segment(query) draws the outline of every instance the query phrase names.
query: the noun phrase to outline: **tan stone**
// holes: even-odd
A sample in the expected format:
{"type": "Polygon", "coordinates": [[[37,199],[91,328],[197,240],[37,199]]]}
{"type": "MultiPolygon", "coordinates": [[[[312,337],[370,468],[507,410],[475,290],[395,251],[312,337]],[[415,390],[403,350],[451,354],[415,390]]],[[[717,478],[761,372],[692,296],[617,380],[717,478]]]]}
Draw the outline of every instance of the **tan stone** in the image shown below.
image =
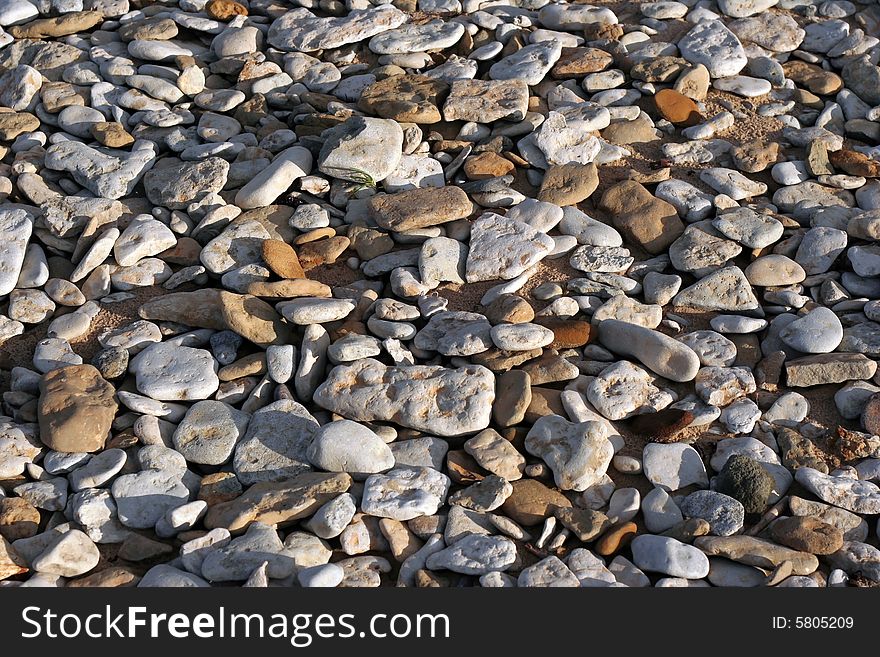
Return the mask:
{"type": "Polygon", "coordinates": [[[247,293],[257,297],[278,298],[319,297],[332,297],[331,288],[325,284],[304,278],[288,279],[280,281],[265,282],[259,281],[251,283],[247,289],[247,293]]]}
{"type": "Polygon", "coordinates": [[[595,163],[583,164],[571,162],[566,164],[553,166],[546,172],[538,194],[538,200],[547,202],[562,206],[575,205],[589,198],[599,185],[599,178],[595,163]]]}
{"type": "Polygon", "coordinates": [[[222,21],[228,21],[232,19],[236,16],[248,16],[248,9],[243,5],[232,0],[210,0],[205,7],[207,13],[211,18],[222,21]]]}
{"type": "Polygon", "coordinates": [[[545,519],[553,514],[557,507],[571,507],[571,502],[559,492],[549,488],[537,480],[531,479],[522,479],[512,482],[513,491],[500,508],[501,514],[509,517],[519,524],[526,526],[534,526],[542,523],[545,519]]]}
{"type": "Polygon", "coordinates": [[[600,205],[611,217],[615,227],[624,233],[627,239],[637,244],[653,255],[661,253],[684,232],[685,227],[673,206],[667,202],[655,197],[642,185],[634,181],[628,180],[612,186],[603,194],[600,205]]]}
{"type": "Polygon", "coordinates": [[[439,188],[422,188],[394,194],[376,195],[369,200],[367,205],[370,215],[380,227],[394,231],[403,231],[433,226],[464,218],[471,214],[473,207],[466,193],[458,187],[448,186],[439,188]]]}
{"type": "Polygon", "coordinates": [[[136,140],[128,133],[120,123],[114,122],[100,122],[90,126],[90,131],[93,137],[103,145],[112,148],[122,148],[131,144],[136,140]]]}
{"type": "Polygon", "coordinates": [[[38,532],[40,520],[40,512],[28,501],[20,497],[0,498],[0,536],[10,541],[33,536],[38,532]]]}
{"type": "Polygon", "coordinates": [[[140,318],[147,319],[178,322],[192,327],[231,330],[260,346],[286,343],[291,330],[281,319],[272,306],[254,296],[237,294],[215,289],[203,289],[190,292],[182,292],[165,295],[144,303],[139,310],[140,318]]]}
{"type": "Polygon", "coordinates": [[[449,85],[444,81],[420,75],[397,75],[380,80],[364,89],[358,102],[358,106],[361,110],[383,118],[419,124],[431,124],[440,122],[442,118],[439,108],[449,90],[449,85]]]}
{"type": "Polygon", "coordinates": [[[562,53],[559,59],[550,71],[551,76],[556,79],[577,78],[607,69],[613,62],[613,56],[605,51],[597,48],[583,47],[569,47],[562,49],[562,53]]]}
{"type": "Polygon", "coordinates": [[[233,500],[212,506],[205,517],[204,524],[208,529],[224,527],[235,533],[243,531],[253,522],[286,526],[297,520],[310,516],[321,506],[349,489],[353,479],[346,473],[305,473],[293,478],[278,482],[261,482],[253,485],[241,496],[233,500]]]}
{"type": "Polygon", "coordinates": [[[305,278],[305,274],[301,265],[296,251],[288,244],[279,240],[265,240],[262,244],[262,258],[269,269],[274,273],[282,278],[289,279],[294,279],[305,278]]]}
{"type": "Polygon", "coordinates": [[[484,152],[467,158],[464,163],[463,168],[465,173],[470,180],[480,180],[503,176],[512,173],[515,168],[514,164],[506,158],[496,153],[490,152],[484,152]]]}
{"type": "Polygon", "coordinates": [[[118,407],[113,386],[101,377],[100,372],[91,365],[73,365],[53,370],[45,374],[40,381],[40,396],[38,406],[38,417],[41,441],[50,448],[62,452],[94,452],[103,449],[118,407]]]}
{"type": "Polygon", "coordinates": [[[10,577],[28,572],[27,568],[24,561],[6,539],[0,536],[0,581],[10,577]]]}

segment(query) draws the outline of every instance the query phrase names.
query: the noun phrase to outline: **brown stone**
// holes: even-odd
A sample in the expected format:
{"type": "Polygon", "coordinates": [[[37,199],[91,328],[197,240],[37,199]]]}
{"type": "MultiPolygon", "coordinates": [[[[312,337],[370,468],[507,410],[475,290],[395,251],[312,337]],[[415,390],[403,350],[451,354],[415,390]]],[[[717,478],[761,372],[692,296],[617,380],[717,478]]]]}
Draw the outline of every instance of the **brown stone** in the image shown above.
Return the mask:
{"type": "Polygon", "coordinates": [[[389,547],[394,558],[399,563],[401,563],[424,545],[421,540],[402,522],[388,518],[383,518],[378,521],[379,528],[388,543],[389,547]]]}
{"type": "Polygon", "coordinates": [[[7,141],[11,141],[23,133],[37,131],[40,127],[40,122],[38,118],[32,114],[25,112],[0,112],[0,140],[7,141]]]}
{"type": "Polygon", "coordinates": [[[643,437],[650,442],[672,442],[674,438],[680,431],[689,426],[694,419],[693,413],[687,410],[668,408],[657,412],[637,415],[633,417],[627,422],[629,430],[643,437]]]}
{"type": "Polygon", "coordinates": [[[660,133],[654,126],[648,117],[640,115],[639,117],[633,120],[622,120],[613,122],[601,132],[602,137],[607,141],[619,145],[626,145],[640,143],[649,143],[660,139],[660,133]]]}
{"type": "Polygon", "coordinates": [[[515,294],[502,294],[483,309],[483,312],[491,324],[510,323],[527,323],[532,321],[535,317],[534,311],[530,304],[523,298],[515,294]]]}
{"type": "Polygon", "coordinates": [[[526,411],[525,421],[532,424],[541,417],[548,415],[559,415],[565,417],[566,413],[560,399],[561,390],[536,386],[532,386],[532,399],[526,411]]]}
{"type": "Polygon", "coordinates": [[[119,122],[100,122],[90,126],[90,131],[94,139],[95,139],[103,145],[112,148],[122,148],[134,143],[134,139],[119,122]]]}
{"type": "Polygon", "coordinates": [[[522,371],[528,373],[534,386],[573,380],[579,376],[580,372],[578,368],[574,363],[552,351],[548,351],[541,356],[527,363],[522,367],[522,371]]]}
{"type": "Polygon", "coordinates": [[[880,162],[877,161],[860,152],[847,149],[842,149],[829,154],[829,160],[834,167],[850,175],[871,178],[880,177],[880,162]]]}
{"type": "Polygon", "coordinates": [[[876,435],[880,435],[880,394],[874,393],[869,399],[863,409],[861,417],[861,422],[864,429],[869,432],[876,435]]]}
{"type": "Polygon", "coordinates": [[[249,376],[261,376],[267,372],[266,357],[264,351],[244,356],[229,364],[220,368],[218,372],[218,378],[222,381],[230,381],[249,376]]]}
{"type": "Polygon", "coordinates": [[[777,427],[776,432],[776,440],[779,444],[779,451],[782,458],[782,464],[790,470],[807,467],[827,474],[829,469],[825,460],[825,456],[810,439],[794,430],[787,427],[777,427]]]}
{"type": "Polygon", "coordinates": [[[347,236],[351,243],[350,247],[356,251],[359,257],[363,260],[370,260],[384,254],[391,252],[394,248],[395,244],[393,239],[386,232],[377,230],[363,226],[353,225],[348,230],[347,236]]]}
{"type": "Polygon", "coordinates": [[[598,511],[570,506],[553,508],[553,514],[565,528],[571,531],[578,540],[586,543],[594,540],[608,528],[610,521],[606,515],[598,511]]]}
{"type": "Polygon", "coordinates": [[[485,476],[484,470],[470,454],[463,450],[448,450],[446,458],[447,473],[452,481],[457,484],[468,485],[482,480],[485,476]]]}
{"type": "Polygon", "coordinates": [[[792,549],[818,555],[825,555],[833,553],[843,547],[844,537],[842,530],[811,516],[794,516],[777,520],[771,525],[770,532],[774,541],[792,549]]]}
{"type": "Polygon", "coordinates": [[[553,203],[560,206],[575,205],[589,198],[599,185],[599,177],[595,163],[583,164],[575,162],[565,164],[552,166],[546,172],[538,194],[538,200],[553,203]]]}
{"type": "Polygon", "coordinates": [[[342,236],[335,236],[330,238],[307,243],[301,246],[299,252],[300,261],[305,270],[309,270],[322,265],[335,263],[338,259],[350,246],[350,241],[348,237],[342,236]]]}
{"type": "Polygon", "coordinates": [[[550,72],[551,76],[556,79],[580,78],[590,73],[598,72],[606,69],[614,62],[611,54],[598,48],[584,47],[567,47],[562,49],[562,54],[550,72]]]}
{"type": "Polygon", "coordinates": [[[590,323],[582,320],[575,320],[546,317],[537,317],[533,322],[553,331],[555,340],[545,348],[558,350],[581,347],[590,342],[592,332],[590,323]]]}
{"type": "Polygon", "coordinates": [[[741,172],[756,173],[765,170],[777,162],[779,150],[779,143],[760,139],[746,142],[733,149],[731,154],[735,165],[741,172]]]}
{"type": "Polygon", "coordinates": [[[40,513],[30,502],[20,497],[1,497],[0,502],[0,536],[10,541],[32,537],[38,532],[40,520],[40,513]]]}
{"type": "Polygon", "coordinates": [[[184,266],[191,266],[200,264],[199,257],[202,247],[197,241],[189,237],[183,236],[178,239],[175,246],[159,254],[159,258],[169,263],[184,266]]]}
{"type": "Polygon", "coordinates": [[[873,432],[867,433],[850,430],[842,426],[838,426],[836,433],[828,438],[828,447],[843,461],[852,461],[858,459],[874,457],[880,450],[880,434],[873,432]]]}
{"type": "Polygon", "coordinates": [[[683,233],[685,228],[674,207],[667,202],[655,197],[640,183],[628,180],[619,183],[606,190],[601,199],[600,207],[610,215],[614,226],[625,234],[627,239],[637,244],[653,255],[662,253],[683,233]]]}
{"type": "Polygon", "coordinates": [[[140,579],[140,577],[125,568],[113,566],[100,571],[91,573],[78,579],[68,580],[65,587],[84,588],[102,588],[129,587],[136,586],[140,579]]]}
{"type": "Polygon", "coordinates": [[[253,485],[241,497],[210,507],[204,519],[204,525],[209,529],[224,527],[235,533],[243,531],[253,522],[286,526],[297,520],[310,516],[321,506],[349,489],[352,479],[347,473],[314,473],[310,472],[280,482],[260,482],[253,485]]]}
{"type": "Polygon", "coordinates": [[[534,349],[526,351],[506,351],[492,348],[488,350],[475,355],[471,357],[472,362],[483,366],[495,372],[503,372],[511,369],[541,355],[542,349],[534,349]]]}
{"type": "Polygon", "coordinates": [[[653,83],[660,82],[668,82],[679,75],[682,71],[688,68],[688,62],[682,58],[670,56],[663,56],[655,58],[636,62],[630,70],[630,76],[634,79],[653,83]]]}
{"type": "Polygon", "coordinates": [[[0,580],[4,580],[10,577],[28,572],[28,569],[24,561],[10,544],[4,537],[0,536],[0,580]]]}
{"type": "Polygon", "coordinates": [[[290,330],[272,306],[258,298],[248,295],[241,295],[215,289],[203,289],[195,291],[167,294],[144,303],[139,310],[140,318],[146,319],[178,322],[192,327],[231,330],[260,346],[265,347],[272,344],[282,344],[288,342],[290,330]]]}
{"type": "Polygon", "coordinates": [[[292,241],[296,246],[320,240],[325,238],[337,236],[334,228],[328,227],[324,227],[322,228],[317,228],[297,236],[292,241]]]}
{"type": "Polygon", "coordinates": [[[626,522],[622,523],[618,523],[609,528],[596,543],[594,547],[594,551],[601,556],[610,556],[627,547],[637,533],[637,525],[633,522],[626,522]]]}
{"type": "Polygon", "coordinates": [[[465,218],[471,214],[473,206],[466,193],[458,187],[448,186],[439,188],[428,187],[391,194],[377,195],[370,198],[367,204],[369,213],[379,226],[385,229],[398,232],[433,226],[465,218]]]}
{"type": "Polygon", "coordinates": [[[493,178],[503,176],[512,173],[515,168],[514,164],[506,158],[493,152],[484,152],[468,157],[465,161],[463,167],[466,176],[471,180],[480,180],[493,178]]]}
{"type": "Polygon", "coordinates": [[[662,89],[655,94],[654,101],[658,111],[663,117],[675,125],[686,126],[695,125],[704,120],[695,101],[673,89],[662,89]]]}
{"type": "Polygon", "coordinates": [[[103,449],[118,407],[113,386],[105,380],[93,365],[73,365],[53,370],[45,374],[40,381],[40,396],[37,410],[41,441],[51,449],[63,452],[94,452],[103,449]]]}
{"type": "Polygon", "coordinates": [[[534,526],[542,523],[548,517],[553,514],[556,507],[570,507],[571,503],[563,494],[546,486],[537,480],[531,479],[521,479],[512,482],[513,492],[505,501],[500,508],[500,513],[509,517],[519,524],[526,526],[534,526]]]}
{"type": "Polygon", "coordinates": [[[386,119],[419,124],[431,124],[440,122],[442,117],[439,109],[449,91],[449,85],[441,80],[421,75],[398,75],[377,81],[364,89],[358,102],[358,106],[361,110],[386,119]]]}
{"type": "Polygon", "coordinates": [[[793,59],[782,65],[786,77],[790,79],[800,86],[805,87],[812,93],[820,95],[829,95],[838,92],[843,86],[843,79],[835,73],[825,70],[819,66],[802,61],[793,59]]]}
{"type": "Polygon", "coordinates": [[[42,39],[48,37],[62,37],[88,30],[103,22],[104,18],[103,13],[99,11],[77,11],[63,14],[57,17],[33,20],[24,25],[8,27],[8,32],[17,39],[42,39]]]}
{"type": "Polygon", "coordinates": [[[488,80],[468,79],[453,81],[447,100],[443,106],[443,116],[446,121],[474,121],[489,124],[499,120],[517,121],[522,120],[528,110],[529,96],[528,86],[524,80],[488,80]]]}
{"type": "Polygon", "coordinates": [[[257,297],[276,298],[319,297],[328,297],[332,296],[331,288],[325,284],[305,278],[266,282],[261,280],[248,284],[247,293],[257,297]]]}
{"type": "Polygon", "coordinates": [[[236,16],[248,16],[248,9],[243,5],[232,0],[209,0],[205,8],[208,15],[215,20],[228,21],[232,19],[236,16]]]}
{"type": "Polygon", "coordinates": [[[269,269],[278,276],[285,279],[294,279],[305,278],[305,274],[299,260],[296,251],[288,244],[279,240],[268,239],[262,242],[262,258],[269,269]]]}

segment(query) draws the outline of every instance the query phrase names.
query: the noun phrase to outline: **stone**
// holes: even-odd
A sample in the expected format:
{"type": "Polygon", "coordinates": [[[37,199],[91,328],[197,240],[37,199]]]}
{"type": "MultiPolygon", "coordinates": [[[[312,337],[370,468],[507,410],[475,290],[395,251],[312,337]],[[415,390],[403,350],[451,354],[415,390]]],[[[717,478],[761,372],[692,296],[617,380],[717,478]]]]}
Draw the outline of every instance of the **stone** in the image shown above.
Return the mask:
{"type": "Polygon", "coordinates": [[[233,455],[233,467],[238,478],[245,485],[268,481],[282,481],[311,470],[307,452],[319,425],[317,421],[301,404],[290,399],[280,399],[259,409],[252,415],[245,434],[236,444],[233,455]]]}
{"type": "Polygon", "coordinates": [[[191,462],[208,465],[221,465],[229,460],[237,443],[245,433],[250,419],[249,415],[222,402],[212,400],[198,401],[187,411],[186,415],[176,429],[172,438],[175,448],[191,462]]]}
{"type": "Polygon", "coordinates": [[[829,555],[841,549],[844,545],[844,539],[843,532],[836,527],[811,516],[796,516],[777,520],[771,525],[770,531],[774,541],[792,549],[819,555],[829,555]]]}
{"type": "Polygon", "coordinates": [[[443,106],[443,118],[447,121],[461,120],[482,123],[490,123],[500,120],[518,121],[524,119],[528,108],[528,87],[525,81],[518,79],[501,81],[485,80],[457,80],[452,83],[446,100],[443,106]]]}
{"type": "Polygon", "coordinates": [[[514,542],[505,537],[483,536],[472,534],[460,540],[453,545],[427,556],[426,567],[432,570],[446,570],[471,575],[479,575],[494,571],[503,571],[512,566],[516,558],[516,548],[514,542]]]}
{"type": "Polygon", "coordinates": [[[336,366],[315,392],[314,401],[324,408],[356,421],[393,420],[402,425],[443,436],[451,436],[480,431],[488,426],[494,397],[494,377],[489,370],[480,366],[453,369],[436,366],[410,366],[388,367],[372,359],[364,359],[351,365],[336,366]],[[367,403],[367,399],[378,400],[377,394],[384,398],[382,404],[367,403]]]}
{"type": "Polygon", "coordinates": [[[6,296],[15,289],[20,274],[25,261],[27,246],[33,230],[33,216],[23,209],[3,209],[0,213],[0,296],[6,296]]]}
{"type": "Polygon", "coordinates": [[[138,391],[150,397],[161,401],[206,399],[217,390],[219,383],[217,375],[218,366],[209,351],[174,345],[170,343],[157,343],[146,348],[131,360],[130,369],[135,374],[138,391]]]}
{"type": "Polygon", "coordinates": [[[522,479],[512,482],[513,491],[500,508],[500,512],[520,525],[533,526],[543,523],[544,519],[552,515],[557,507],[571,507],[571,502],[561,493],[551,489],[535,479],[522,479]]]}
{"type": "Polygon", "coordinates": [[[739,501],[747,514],[762,513],[766,507],[774,485],[773,478],[769,475],[760,462],[744,454],[734,454],[727,460],[715,481],[715,490],[739,501]]]}
{"type": "Polygon", "coordinates": [[[526,462],[525,458],[511,444],[492,429],[485,429],[464,443],[464,450],[473,457],[481,467],[498,476],[510,481],[516,481],[522,477],[526,462]]]}
{"type": "Polygon", "coordinates": [[[617,353],[634,357],[656,373],[671,380],[680,382],[692,380],[696,376],[700,366],[699,358],[695,352],[683,343],[651,329],[618,320],[608,319],[599,324],[599,341],[607,348],[617,353]]]}
{"type": "Polygon", "coordinates": [[[373,83],[363,90],[358,101],[358,107],[364,111],[386,119],[417,124],[430,124],[439,122],[442,117],[438,106],[442,103],[441,98],[445,97],[449,88],[446,82],[425,76],[424,75],[403,75],[391,76],[373,83]]]}
{"type": "Polygon", "coordinates": [[[707,20],[696,25],[677,43],[682,57],[692,64],[701,64],[706,66],[712,78],[721,78],[738,74],[747,64],[746,54],[741,44],[734,34],[719,20],[707,20]]]}
{"type": "Polygon", "coordinates": [[[744,520],[744,506],[737,500],[720,492],[704,490],[691,493],[681,502],[680,507],[684,516],[690,518],[697,518],[705,520],[710,524],[710,534],[722,536],[729,536],[736,533],[742,529],[744,520]]]}
{"type": "Polygon", "coordinates": [[[99,550],[86,534],[76,529],[72,529],[65,533],[58,535],[32,563],[33,569],[38,572],[59,575],[63,577],[75,577],[87,573],[98,565],[100,558],[99,550]]]}
{"type": "Polygon", "coordinates": [[[406,21],[406,14],[391,5],[351,11],[346,16],[319,18],[306,9],[298,8],[287,12],[279,17],[271,24],[267,37],[270,44],[284,51],[310,52],[319,50],[332,49],[364,40],[390,29],[398,27],[406,21]]]}
{"type": "Polygon", "coordinates": [[[583,491],[596,483],[605,475],[614,451],[612,444],[607,438],[605,425],[595,422],[572,423],[559,416],[549,415],[538,419],[527,434],[525,441],[526,451],[543,459],[553,471],[557,486],[564,490],[583,491]]]}
{"type": "Polygon", "coordinates": [[[286,339],[288,334],[287,326],[283,324],[281,318],[270,305],[252,296],[235,294],[223,290],[203,289],[190,292],[183,292],[168,294],[144,303],[139,310],[139,315],[144,319],[171,321],[178,322],[189,326],[219,330],[230,330],[260,346],[266,346],[286,339]]]}
{"type": "Polygon", "coordinates": [[[322,426],[314,435],[307,451],[307,456],[312,465],[322,470],[333,472],[347,472],[356,476],[386,471],[394,467],[394,457],[389,448],[375,433],[363,425],[347,420],[340,420],[322,426]]]}
{"type": "Polygon", "coordinates": [[[399,232],[434,226],[467,217],[472,212],[472,205],[465,192],[459,188],[451,186],[436,188],[425,188],[385,195],[377,195],[368,200],[368,212],[380,227],[399,232]]]}
{"type": "Polygon", "coordinates": [[[364,491],[361,507],[366,514],[403,521],[410,520],[417,517],[434,515],[444,502],[448,493],[450,482],[447,476],[429,468],[397,468],[389,471],[385,474],[373,474],[364,483],[364,491]]]}
{"type": "Polygon", "coordinates": [[[527,224],[491,213],[487,213],[479,218],[472,226],[470,244],[466,265],[466,280],[471,283],[488,280],[509,280],[515,278],[545,257],[554,247],[553,240],[527,224]]]}
{"type": "Polygon", "coordinates": [[[653,411],[659,411],[673,402],[673,397],[667,392],[661,390],[652,383],[650,375],[644,370],[626,361],[620,361],[602,370],[587,386],[586,395],[591,404],[605,417],[611,420],[618,420],[653,411]]]}
{"type": "Polygon", "coordinates": [[[654,196],[640,183],[633,181],[624,181],[609,188],[604,192],[599,206],[612,216],[613,225],[631,240],[652,254],[661,253],[684,232],[684,227],[674,207],[667,202],[654,196]]]}
{"type": "Polygon", "coordinates": [[[631,544],[634,564],[641,569],[687,579],[701,579],[707,576],[709,572],[709,561],[705,554],[695,547],[680,542],[672,538],[645,534],[636,537],[631,544]]]}
{"type": "Polygon", "coordinates": [[[792,565],[792,573],[799,575],[807,575],[815,571],[818,566],[818,560],[814,555],[777,545],[769,541],[751,536],[737,535],[739,536],[718,537],[710,536],[697,538],[693,544],[709,556],[720,556],[741,563],[767,569],[774,569],[785,561],[790,561],[792,565]]]}
{"type": "Polygon", "coordinates": [[[872,482],[825,474],[809,467],[801,467],[795,471],[795,480],[820,499],[834,505],[856,513],[867,514],[873,514],[873,509],[877,509],[880,504],[880,489],[872,482]]]}
{"type": "Polygon", "coordinates": [[[308,472],[280,481],[265,481],[254,484],[242,495],[232,500],[211,506],[204,520],[205,526],[210,529],[221,527],[226,528],[231,532],[239,532],[255,522],[284,526],[288,525],[300,519],[309,517],[325,504],[348,490],[352,481],[350,476],[344,473],[315,473],[308,472]]]}
{"type": "Polygon", "coordinates": [[[695,484],[701,487],[708,487],[708,479],[703,462],[698,452],[691,446],[679,443],[667,444],[652,443],[645,446],[642,458],[643,467],[645,475],[652,484],[668,491],[674,491],[695,484]]]}
{"type": "Polygon", "coordinates": [[[402,156],[403,132],[398,123],[392,120],[367,117],[353,117],[347,121],[329,130],[324,136],[324,142],[317,159],[318,169],[324,173],[340,179],[362,184],[373,185],[389,176],[397,167],[402,156]]]}
{"type": "Polygon", "coordinates": [[[660,114],[667,120],[676,125],[689,126],[698,124],[703,118],[696,103],[686,95],[674,89],[664,89],[657,92],[654,96],[654,101],[660,114]]]}
{"type": "Polygon", "coordinates": [[[40,440],[51,449],[64,452],[95,452],[103,449],[118,407],[114,389],[100,374],[96,368],[90,365],[72,365],[52,370],[40,378],[40,397],[37,413],[40,429],[40,440]]]}

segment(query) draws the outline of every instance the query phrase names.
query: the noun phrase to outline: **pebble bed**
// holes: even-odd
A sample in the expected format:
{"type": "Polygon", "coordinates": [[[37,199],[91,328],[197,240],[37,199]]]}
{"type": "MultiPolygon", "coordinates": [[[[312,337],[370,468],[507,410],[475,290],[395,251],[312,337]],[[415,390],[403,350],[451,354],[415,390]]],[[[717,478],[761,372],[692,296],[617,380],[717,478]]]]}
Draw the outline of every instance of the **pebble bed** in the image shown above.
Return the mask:
{"type": "Polygon", "coordinates": [[[0,0],[0,586],[584,587],[877,586],[880,581],[880,374],[880,3],[839,0],[699,0],[581,4],[528,0],[250,0],[0,0]]]}

